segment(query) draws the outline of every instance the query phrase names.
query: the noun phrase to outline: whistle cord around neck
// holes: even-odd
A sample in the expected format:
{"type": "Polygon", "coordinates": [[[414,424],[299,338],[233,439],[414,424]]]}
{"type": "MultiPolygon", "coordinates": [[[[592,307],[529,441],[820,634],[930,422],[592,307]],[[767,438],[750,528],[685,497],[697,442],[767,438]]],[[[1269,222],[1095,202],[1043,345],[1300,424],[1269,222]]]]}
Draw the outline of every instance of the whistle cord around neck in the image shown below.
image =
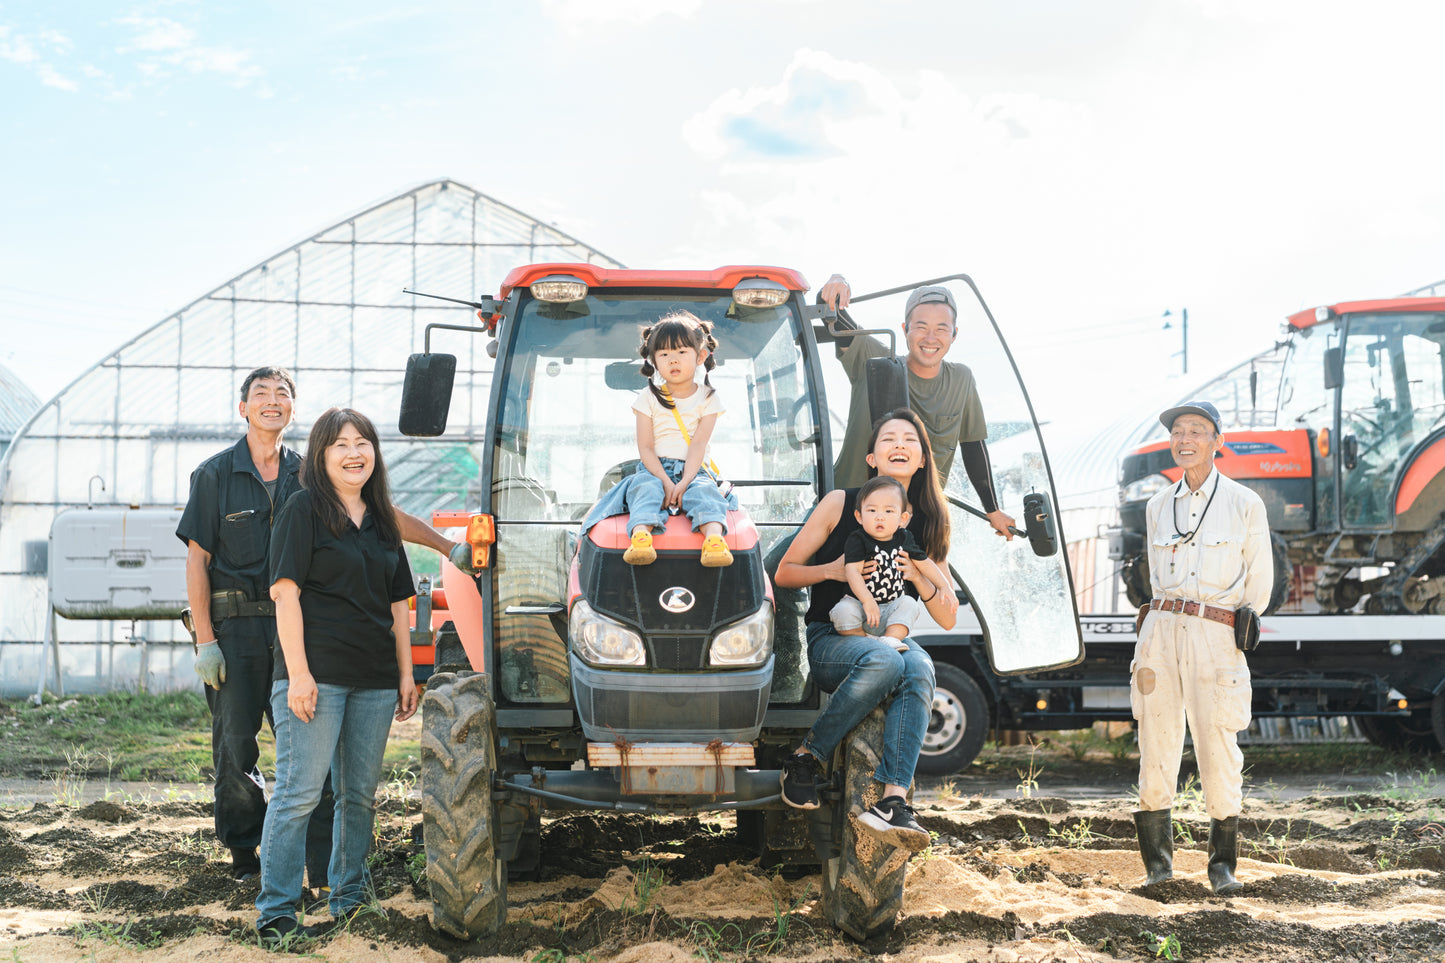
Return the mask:
{"type": "MultiPolygon", "coordinates": [[[[1175,546],[1189,544],[1198,533],[1217,492],[1219,485],[1219,476],[1216,470],[1215,477],[1215,483],[1203,510],[1200,514],[1194,528],[1186,533],[1180,530],[1180,526],[1177,517],[1177,504],[1179,500],[1177,495],[1174,500],[1175,504],[1171,506],[1171,519],[1176,535],[1179,539],[1175,546]]],[[[1180,486],[1186,485],[1186,480],[1181,477],[1180,486]]]]}

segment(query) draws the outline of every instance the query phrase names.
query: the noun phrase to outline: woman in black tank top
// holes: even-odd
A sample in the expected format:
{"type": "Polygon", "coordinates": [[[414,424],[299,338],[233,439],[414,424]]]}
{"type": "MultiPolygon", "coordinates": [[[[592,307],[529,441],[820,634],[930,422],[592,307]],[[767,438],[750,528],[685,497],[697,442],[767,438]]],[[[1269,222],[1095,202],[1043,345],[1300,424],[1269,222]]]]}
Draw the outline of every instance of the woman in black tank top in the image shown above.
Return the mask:
{"type": "MultiPolygon", "coordinates": [[[[855,513],[857,489],[830,491],[800,530],[779,565],[775,583],[782,588],[811,588],[807,633],[810,665],[815,681],[833,696],[798,750],[785,763],[782,777],[783,801],[797,808],[815,808],[819,803],[816,787],[837,745],[874,708],[891,697],[885,716],[885,737],[875,778],[884,786],[879,802],[859,816],[860,827],[888,843],[917,851],[930,843],[929,835],[918,826],[905,800],[931,716],[934,681],[933,665],[927,653],[911,639],[905,652],[898,652],[883,638],[835,634],[827,613],[847,590],[842,553],[847,536],[860,528],[855,513]]],[[[945,572],[949,535],[949,518],[931,454],[927,432],[917,415],[907,408],[892,411],[874,426],[867,457],[870,475],[883,474],[897,479],[907,488],[912,516],[908,528],[925,551],[945,572]]],[[[906,560],[899,560],[910,592],[922,602],[934,621],[946,629],[954,626],[958,604],[952,585],[937,586],[906,560]]]]}

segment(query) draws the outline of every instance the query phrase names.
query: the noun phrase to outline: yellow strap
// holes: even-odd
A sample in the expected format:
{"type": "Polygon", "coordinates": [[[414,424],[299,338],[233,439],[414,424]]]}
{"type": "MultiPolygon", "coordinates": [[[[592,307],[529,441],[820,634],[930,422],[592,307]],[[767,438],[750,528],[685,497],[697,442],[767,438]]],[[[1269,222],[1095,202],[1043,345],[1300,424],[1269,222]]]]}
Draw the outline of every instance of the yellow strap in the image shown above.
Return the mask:
{"type": "MultiPolygon", "coordinates": [[[[660,386],[661,393],[669,400],[673,402],[673,406],[669,409],[673,415],[687,445],[691,446],[691,437],[676,407],[676,402],[672,397],[669,389],[665,383],[660,386]]],[[[713,472],[715,482],[721,479],[721,473],[713,460],[709,459],[703,464],[713,472]]]]}

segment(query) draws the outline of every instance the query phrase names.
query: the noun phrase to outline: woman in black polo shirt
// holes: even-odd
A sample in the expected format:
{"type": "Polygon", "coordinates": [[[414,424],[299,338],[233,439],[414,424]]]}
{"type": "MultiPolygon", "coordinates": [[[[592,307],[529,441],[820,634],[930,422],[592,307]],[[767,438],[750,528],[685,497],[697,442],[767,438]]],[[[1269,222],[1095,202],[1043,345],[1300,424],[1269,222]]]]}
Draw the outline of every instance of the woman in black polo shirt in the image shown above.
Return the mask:
{"type": "Polygon", "coordinates": [[[403,721],[415,713],[418,696],[412,673],[407,599],[414,594],[411,574],[391,501],[377,434],[370,420],[352,409],[334,408],[322,414],[311,431],[301,475],[303,490],[290,497],[275,518],[270,551],[271,596],[276,604],[278,647],[271,699],[277,755],[275,792],[267,809],[260,852],[262,885],[256,904],[262,941],[277,942],[297,929],[295,906],[302,893],[307,818],[319,799],[327,773],[331,771],[337,806],[329,871],[331,915],[343,919],[363,903],[365,866],[373,835],[374,798],[392,718],[403,721]]]}

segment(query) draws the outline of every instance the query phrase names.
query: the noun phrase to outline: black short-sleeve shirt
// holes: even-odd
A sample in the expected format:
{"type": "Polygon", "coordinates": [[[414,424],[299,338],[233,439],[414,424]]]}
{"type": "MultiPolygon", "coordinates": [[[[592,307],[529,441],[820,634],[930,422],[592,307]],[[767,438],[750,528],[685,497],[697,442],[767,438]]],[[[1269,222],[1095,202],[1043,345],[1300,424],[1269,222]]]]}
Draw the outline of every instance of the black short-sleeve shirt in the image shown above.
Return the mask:
{"type": "MultiPolygon", "coordinates": [[[[411,571],[403,546],[387,547],[369,511],[358,528],[350,522],[340,538],[332,534],[315,510],[311,492],[302,489],[288,500],[275,519],[270,558],[271,583],[287,578],[299,585],[308,668],[317,682],[361,688],[395,688],[399,680],[390,604],[410,598],[414,593],[411,571]]],[[[285,659],[277,639],[274,680],[287,679],[285,659]]]]}
{"type": "Polygon", "coordinates": [[[893,601],[903,595],[908,582],[904,579],[898,564],[899,557],[905,554],[914,560],[926,556],[911,533],[905,528],[898,529],[888,541],[879,541],[860,528],[850,533],[844,543],[844,559],[848,564],[872,559],[876,564],[872,573],[865,576],[865,584],[873,600],[880,605],[893,601]]]}
{"type": "MultiPolygon", "coordinates": [[[[850,535],[862,530],[855,516],[858,489],[846,489],[843,509],[838,522],[813,557],[811,564],[826,564],[845,554],[844,549],[850,535]]],[[[846,581],[826,579],[810,587],[810,606],[805,617],[807,622],[830,622],[830,610],[850,591],[846,581]]],[[[914,511],[906,530],[917,540],[923,537],[922,528],[923,522],[922,513],[914,511]]],[[[904,594],[917,598],[917,589],[907,581],[904,586],[904,594]]]]}
{"type": "Polygon", "coordinates": [[[300,489],[299,476],[302,458],[295,450],[282,446],[275,502],[254,465],[244,436],[238,443],[201,463],[191,474],[189,498],[178,525],[177,536],[185,543],[194,542],[212,556],[209,570],[212,590],[242,590],[253,602],[268,599],[270,582],[267,560],[273,517],[285,500],[300,489]]]}

